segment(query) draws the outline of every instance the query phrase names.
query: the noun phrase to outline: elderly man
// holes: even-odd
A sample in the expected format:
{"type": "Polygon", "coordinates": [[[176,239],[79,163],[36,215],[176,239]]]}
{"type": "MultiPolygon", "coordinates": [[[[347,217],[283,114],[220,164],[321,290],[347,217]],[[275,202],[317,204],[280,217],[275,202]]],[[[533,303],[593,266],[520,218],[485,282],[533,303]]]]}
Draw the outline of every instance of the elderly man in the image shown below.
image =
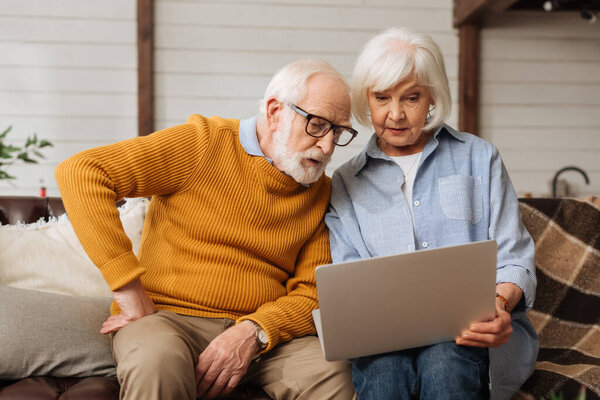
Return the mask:
{"type": "Polygon", "coordinates": [[[83,246],[113,291],[115,300],[101,333],[113,333],[113,351],[123,399],[178,399],[210,398],[229,393],[241,380],[259,385],[274,399],[342,399],[354,397],[349,366],[345,362],[329,363],[323,359],[310,314],[317,304],[314,268],[330,261],[327,229],[322,219],[330,198],[330,180],[323,173],[335,146],[347,144],[357,133],[350,126],[350,102],[348,86],[343,77],[325,61],[303,60],[285,66],[274,77],[266,90],[259,117],[240,120],[192,115],[185,124],[137,138],[79,153],[58,165],[56,176],[70,220],[83,246]],[[152,196],[138,256],[133,255],[131,245],[122,228],[114,202],[122,197],[152,196]]]}

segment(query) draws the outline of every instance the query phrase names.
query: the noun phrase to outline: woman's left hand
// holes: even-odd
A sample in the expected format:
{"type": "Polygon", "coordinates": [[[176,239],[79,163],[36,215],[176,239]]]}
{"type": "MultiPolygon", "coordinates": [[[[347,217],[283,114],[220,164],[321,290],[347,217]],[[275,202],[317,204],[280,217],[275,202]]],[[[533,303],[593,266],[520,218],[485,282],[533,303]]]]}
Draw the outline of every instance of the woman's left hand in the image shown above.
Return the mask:
{"type": "Polygon", "coordinates": [[[496,316],[492,321],[480,322],[472,324],[468,330],[463,331],[461,335],[455,338],[455,343],[459,345],[479,347],[498,347],[508,341],[512,333],[511,316],[504,308],[504,303],[500,300],[496,298],[496,316]]]}

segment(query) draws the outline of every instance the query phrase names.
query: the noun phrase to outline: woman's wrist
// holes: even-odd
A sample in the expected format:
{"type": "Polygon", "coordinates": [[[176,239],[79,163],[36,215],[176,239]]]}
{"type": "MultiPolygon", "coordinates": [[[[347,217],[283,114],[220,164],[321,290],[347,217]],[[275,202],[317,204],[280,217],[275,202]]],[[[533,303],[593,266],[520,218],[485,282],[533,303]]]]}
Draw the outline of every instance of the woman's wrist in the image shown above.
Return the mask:
{"type": "Polygon", "coordinates": [[[496,293],[496,299],[502,301],[500,302],[504,305],[502,306],[505,312],[510,312],[510,306],[508,301],[505,297],[498,293],[496,293]]]}
{"type": "Polygon", "coordinates": [[[496,299],[504,304],[504,309],[509,312],[518,304],[520,300],[523,295],[522,289],[518,286],[512,283],[507,282],[503,282],[496,285],[496,299]]]}

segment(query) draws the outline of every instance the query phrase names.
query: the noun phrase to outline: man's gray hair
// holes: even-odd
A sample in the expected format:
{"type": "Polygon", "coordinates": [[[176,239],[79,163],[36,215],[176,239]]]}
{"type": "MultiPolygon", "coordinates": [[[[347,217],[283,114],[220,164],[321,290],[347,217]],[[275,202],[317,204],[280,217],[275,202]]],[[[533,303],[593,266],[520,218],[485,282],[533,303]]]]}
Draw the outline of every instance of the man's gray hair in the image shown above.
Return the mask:
{"type": "Polygon", "coordinates": [[[330,75],[339,79],[346,87],[350,92],[350,88],[344,76],[327,62],[321,59],[300,59],[284,66],[275,74],[266,89],[263,98],[260,102],[260,106],[259,110],[262,115],[266,115],[266,104],[268,99],[273,97],[284,103],[297,103],[305,97],[307,92],[307,81],[313,75],[319,73],[330,75]]]}
{"type": "Polygon", "coordinates": [[[414,78],[429,90],[434,104],[431,117],[423,129],[430,130],[442,125],[451,112],[452,102],[443,56],[439,47],[429,35],[410,28],[391,28],[372,38],[364,47],[355,65],[352,78],[352,107],[354,116],[358,122],[365,126],[371,126],[367,90],[378,92],[388,90],[405,80],[414,78]]]}

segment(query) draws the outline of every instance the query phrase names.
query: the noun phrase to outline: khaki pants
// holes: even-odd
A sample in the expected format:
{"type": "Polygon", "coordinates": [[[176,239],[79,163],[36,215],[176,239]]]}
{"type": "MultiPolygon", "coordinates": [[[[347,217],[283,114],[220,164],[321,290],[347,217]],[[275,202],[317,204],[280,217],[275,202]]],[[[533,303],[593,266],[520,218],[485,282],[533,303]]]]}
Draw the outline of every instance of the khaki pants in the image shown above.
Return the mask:
{"type": "MultiPolygon", "coordinates": [[[[176,400],[195,399],[195,367],[199,355],[215,337],[234,324],[233,320],[201,318],[180,315],[167,311],[161,311],[136,321],[119,330],[112,338],[113,356],[117,365],[117,375],[121,388],[120,399],[137,399],[176,400]]],[[[346,361],[327,362],[322,355],[318,338],[314,336],[306,336],[280,345],[250,364],[242,383],[250,383],[261,387],[272,399],[355,399],[350,366],[346,361]]]]}

